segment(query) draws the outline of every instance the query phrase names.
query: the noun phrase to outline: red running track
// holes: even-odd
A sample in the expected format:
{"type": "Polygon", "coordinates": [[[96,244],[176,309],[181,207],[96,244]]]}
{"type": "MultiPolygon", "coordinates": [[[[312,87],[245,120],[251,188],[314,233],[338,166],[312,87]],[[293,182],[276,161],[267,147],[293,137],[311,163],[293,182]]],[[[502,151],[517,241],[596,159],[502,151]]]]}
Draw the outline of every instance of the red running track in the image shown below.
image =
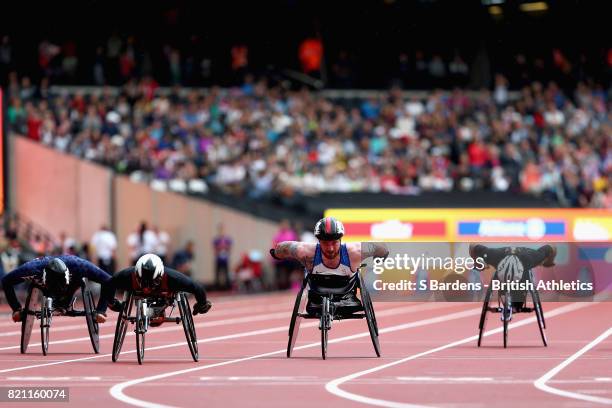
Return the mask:
{"type": "Polygon", "coordinates": [[[128,332],[119,361],[112,364],[110,356],[115,324],[114,316],[101,327],[101,354],[93,355],[84,321],[76,318],[56,318],[53,323],[49,356],[42,356],[36,330],[26,355],[19,354],[19,326],[10,322],[7,314],[0,322],[0,387],[56,385],[70,388],[70,403],[62,406],[205,406],[276,407],[299,406],[384,406],[391,407],[436,406],[506,406],[571,407],[612,405],[612,305],[608,303],[545,303],[548,328],[549,347],[543,348],[533,315],[516,315],[510,333],[510,348],[503,349],[498,316],[490,315],[483,348],[476,348],[477,325],[481,305],[474,303],[376,303],[382,355],[376,359],[364,320],[333,322],[327,361],[321,360],[318,325],[313,321],[303,322],[293,359],[286,359],[287,327],[295,294],[279,293],[255,296],[212,299],[215,305],[208,315],[196,317],[201,361],[192,362],[181,325],[165,324],[148,332],[144,366],[136,362],[134,335],[128,332]]]}

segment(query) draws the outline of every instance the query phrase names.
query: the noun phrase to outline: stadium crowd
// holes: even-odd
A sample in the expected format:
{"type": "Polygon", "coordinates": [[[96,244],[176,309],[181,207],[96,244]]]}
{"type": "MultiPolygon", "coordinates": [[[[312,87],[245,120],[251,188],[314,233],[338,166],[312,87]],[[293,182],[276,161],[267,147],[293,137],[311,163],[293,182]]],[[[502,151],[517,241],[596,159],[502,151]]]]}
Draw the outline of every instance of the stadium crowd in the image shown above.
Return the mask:
{"type": "Polygon", "coordinates": [[[569,96],[553,82],[546,84],[534,82],[526,86],[513,99],[506,77],[497,74],[494,89],[471,93],[456,89],[451,92],[434,91],[421,98],[403,99],[400,88],[393,88],[381,96],[347,100],[331,99],[306,89],[297,90],[248,76],[240,88],[198,90],[175,87],[164,94],[153,79],[130,80],[118,92],[106,87],[99,93],[53,93],[46,80],[36,87],[27,79],[12,75],[9,83],[7,116],[11,131],[68,153],[110,166],[122,173],[143,172],[158,180],[202,180],[227,192],[256,198],[325,192],[383,191],[400,194],[417,194],[421,191],[480,190],[525,192],[558,201],[562,206],[612,208],[612,180],[611,111],[608,90],[581,82],[569,96]]]}

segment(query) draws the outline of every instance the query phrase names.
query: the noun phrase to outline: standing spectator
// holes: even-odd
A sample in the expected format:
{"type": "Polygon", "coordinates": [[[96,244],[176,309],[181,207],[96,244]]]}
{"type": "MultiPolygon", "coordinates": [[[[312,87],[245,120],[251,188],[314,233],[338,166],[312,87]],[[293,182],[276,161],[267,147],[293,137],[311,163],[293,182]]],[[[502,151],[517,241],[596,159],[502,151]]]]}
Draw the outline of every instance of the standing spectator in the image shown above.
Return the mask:
{"type": "Polygon", "coordinates": [[[232,244],[232,239],[225,234],[224,225],[219,222],[217,235],[213,241],[213,245],[215,256],[215,284],[218,289],[229,289],[230,285],[229,270],[229,262],[232,244]]]}
{"type": "MultiPolygon", "coordinates": [[[[294,262],[289,260],[275,260],[276,284],[279,289],[287,289],[289,285],[289,276],[294,268],[294,262]]],[[[279,229],[272,242],[272,247],[276,247],[277,244],[284,241],[295,241],[298,239],[296,232],[292,229],[288,220],[284,219],[280,224],[279,229]]]]}
{"type": "Polygon", "coordinates": [[[112,275],[115,271],[116,266],[116,262],[115,258],[116,256],[117,242],[115,234],[109,229],[107,225],[102,225],[100,229],[94,233],[91,239],[91,243],[94,247],[98,266],[103,270],[112,275]]]}
{"type": "Polygon", "coordinates": [[[61,254],[68,254],[71,247],[76,247],[76,241],[73,237],[69,237],[66,233],[65,231],[61,231],[59,235],[59,239],[58,248],[61,254]]]}
{"type": "Polygon", "coordinates": [[[172,267],[188,276],[191,276],[191,268],[194,257],[193,241],[188,241],[185,246],[184,249],[177,251],[174,255],[172,262],[172,267]]]}
{"type": "Polygon", "coordinates": [[[137,231],[134,232],[128,236],[127,241],[130,251],[130,257],[133,262],[131,263],[135,264],[139,257],[148,253],[154,253],[157,245],[157,241],[154,231],[149,230],[146,222],[142,221],[137,231]]]}
{"type": "Polygon", "coordinates": [[[301,44],[299,48],[299,58],[302,66],[302,70],[307,74],[320,74],[323,56],[323,46],[321,40],[317,38],[306,38],[301,44]]]}
{"type": "Polygon", "coordinates": [[[158,226],[153,226],[153,233],[155,234],[156,248],[154,252],[156,254],[161,258],[164,264],[167,262],[168,248],[170,241],[170,237],[168,233],[164,230],[160,230],[158,226]]]}

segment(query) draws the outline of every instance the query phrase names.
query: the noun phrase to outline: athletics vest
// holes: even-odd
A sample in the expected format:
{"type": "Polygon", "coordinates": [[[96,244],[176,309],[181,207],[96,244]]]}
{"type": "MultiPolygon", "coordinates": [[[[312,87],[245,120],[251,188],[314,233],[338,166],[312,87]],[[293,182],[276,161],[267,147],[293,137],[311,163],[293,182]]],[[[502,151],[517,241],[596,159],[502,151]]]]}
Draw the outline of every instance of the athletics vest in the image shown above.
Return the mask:
{"type": "Polygon", "coordinates": [[[340,250],[340,261],[339,265],[335,268],[331,268],[323,264],[323,259],[320,244],[317,244],[313,261],[313,267],[311,273],[316,274],[329,274],[345,276],[352,276],[354,272],[351,267],[350,260],[346,244],[342,244],[340,250]]]}

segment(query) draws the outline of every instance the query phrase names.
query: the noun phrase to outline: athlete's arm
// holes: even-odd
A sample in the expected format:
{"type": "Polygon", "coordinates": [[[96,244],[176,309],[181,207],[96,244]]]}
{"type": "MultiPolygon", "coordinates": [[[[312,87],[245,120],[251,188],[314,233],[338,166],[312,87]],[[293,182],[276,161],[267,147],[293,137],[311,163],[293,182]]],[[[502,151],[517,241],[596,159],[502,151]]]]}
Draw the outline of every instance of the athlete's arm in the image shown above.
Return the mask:
{"type": "Polygon", "coordinates": [[[111,304],[111,309],[117,311],[115,306],[117,302],[115,298],[115,294],[117,289],[132,291],[131,276],[134,270],[133,266],[122,270],[113,275],[112,278],[105,282],[102,286],[102,292],[100,298],[111,304]]]}
{"type": "Polygon", "coordinates": [[[43,259],[38,259],[31,261],[24,264],[8,274],[2,279],[2,286],[4,290],[7,301],[14,312],[22,309],[15,293],[14,286],[26,280],[27,278],[36,274],[43,268],[46,263],[43,259]]]}
{"type": "Polygon", "coordinates": [[[378,258],[386,258],[389,252],[385,245],[377,243],[363,242],[364,243],[357,242],[352,243],[348,243],[347,247],[352,267],[355,268],[362,264],[366,259],[371,257],[378,258]]]}
{"type": "Polygon", "coordinates": [[[359,244],[361,254],[361,258],[364,260],[370,257],[379,258],[385,258],[388,256],[389,252],[387,248],[384,244],[368,242],[364,242],[359,244]]]}
{"type": "Polygon", "coordinates": [[[198,304],[203,305],[206,303],[206,293],[204,289],[201,285],[182,273],[173,269],[165,267],[165,272],[168,276],[168,288],[174,292],[186,292],[194,294],[198,304]]]}
{"type": "Polygon", "coordinates": [[[307,267],[312,265],[316,249],[316,244],[312,243],[307,243],[296,241],[285,241],[277,244],[274,250],[274,256],[278,259],[295,259],[307,267]]]}

